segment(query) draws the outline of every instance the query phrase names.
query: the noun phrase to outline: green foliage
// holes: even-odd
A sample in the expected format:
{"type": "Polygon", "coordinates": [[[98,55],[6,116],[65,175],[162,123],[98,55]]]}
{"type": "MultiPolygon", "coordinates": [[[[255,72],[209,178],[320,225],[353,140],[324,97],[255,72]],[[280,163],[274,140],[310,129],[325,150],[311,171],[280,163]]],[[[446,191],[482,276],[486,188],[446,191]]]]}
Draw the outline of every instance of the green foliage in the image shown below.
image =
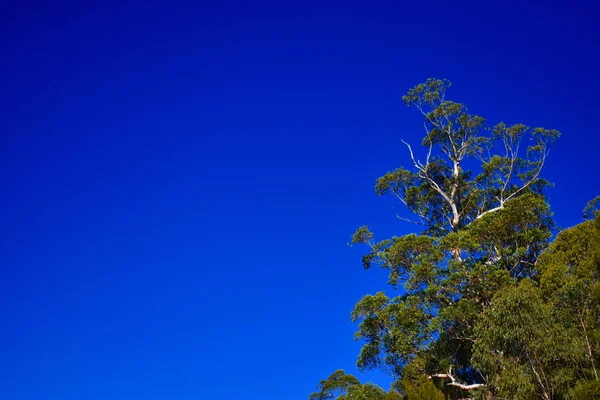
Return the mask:
{"type": "Polygon", "coordinates": [[[433,383],[426,375],[422,375],[416,380],[411,380],[403,379],[402,383],[406,396],[407,400],[445,400],[445,396],[433,383]]]}
{"type": "Polygon", "coordinates": [[[387,392],[376,385],[370,383],[362,384],[354,376],[347,374],[341,370],[337,370],[327,380],[321,381],[318,387],[319,391],[310,395],[309,400],[401,400],[400,394],[394,391],[387,392]]]}
{"type": "Polygon", "coordinates": [[[584,209],[583,214],[584,219],[588,220],[590,219],[594,219],[598,212],[600,212],[600,196],[598,196],[593,199],[589,201],[584,209]]]}
{"type": "Polygon", "coordinates": [[[543,301],[541,291],[528,279],[515,286],[506,288],[499,292],[493,302],[493,306],[487,309],[483,317],[477,323],[475,330],[476,340],[472,361],[474,366],[487,374],[489,384],[497,395],[518,399],[529,399],[535,393],[552,397],[573,378],[573,371],[568,366],[573,365],[582,360],[581,344],[572,330],[566,329],[552,316],[552,308],[543,301]]]}
{"type": "Polygon", "coordinates": [[[472,362],[475,367],[486,373],[489,386],[496,395],[518,399],[541,398],[598,398],[591,394],[598,386],[598,368],[600,357],[600,327],[598,318],[600,314],[600,285],[599,280],[600,226],[594,221],[587,221],[575,227],[562,231],[538,259],[539,282],[526,280],[517,285],[511,285],[498,292],[477,323],[475,331],[476,340],[472,362]]]}
{"type": "Polygon", "coordinates": [[[393,195],[404,204],[408,213],[398,218],[423,227],[420,232],[380,240],[364,225],[352,237],[352,244],[364,245],[369,250],[363,258],[364,269],[378,267],[389,271],[388,283],[401,294],[389,297],[384,291],[363,297],[355,306],[350,318],[359,324],[354,338],[363,344],[357,362],[361,370],[377,368],[393,376],[397,390],[388,392],[372,384],[364,384],[339,370],[322,383],[310,400],[391,399],[523,399],[600,399],[600,215],[597,211],[600,196],[591,201],[583,212],[588,221],[559,233],[550,244],[555,226],[545,193],[549,183],[540,176],[550,148],[560,134],[554,130],[501,123],[488,127],[483,117],[470,113],[464,105],[445,99],[450,81],[430,79],[412,89],[402,98],[405,104],[422,112],[426,132],[421,143],[421,156],[407,143],[411,167],[399,167],[376,180],[376,195],[393,195]]]}
{"type": "MultiPolygon", "coordinates": [[[[400,297],[390,300],[384,293],[380,292],[373,296],[367,295],[358,303],[352,313],[352,321],[360,320],[359,328],[356,334],[356,339],[364,339],[368,343],[362,348],[357,365],[362,369],[369,369],[377,367],[385,370],[389,366],[394,367],[405,363],[412,359],[411,355],[423,349],[427,341],[426,328],[429,320],[432,316],[424,310],[418,298],[413,296],[400,297]],[[380,355],[382,351],[387,355],[382,360],[380,355]]],[[[400,373],[394,369],[393,373],[400,373]]]]}
{"type": "Polygon", "coordinates": [[[570,399],[573,400],[595,400],[600,399],[600,382],[596,381],[591,381],[589,382],[581,383],[572,391],[570,399]]]}
{"type": "Polygon", "coordinates": [[[430,378],[423,373],[426,364],[424,360],[417,358],[407,365],[403,372],[403,376],[401,380],[401,384],[407,400],[444,400],[445,398],[444,394],[438,389],[430,378]]]}
{"type": "Polygon", "coordinates": [[[328,400],[338,398],[335,396],[345,396],[350,388],[353,386],[360,385],[358,379],[351,375],[347,374],[342,370],[338,370],[333,373],[325,380],[321,381],[318,387],[319,391],[310,395],[309,400],[328,400]]]}

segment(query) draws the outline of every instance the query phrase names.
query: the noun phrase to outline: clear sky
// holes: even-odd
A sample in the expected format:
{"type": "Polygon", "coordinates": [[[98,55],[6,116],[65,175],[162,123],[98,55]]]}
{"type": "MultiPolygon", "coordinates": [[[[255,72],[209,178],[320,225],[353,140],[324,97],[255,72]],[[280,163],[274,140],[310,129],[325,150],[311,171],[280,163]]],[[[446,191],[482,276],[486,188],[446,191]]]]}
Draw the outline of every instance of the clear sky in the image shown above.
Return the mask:
{"type": "MultiPolygon", "coordinates": [[[[349,311],[361,296],[386,287],[382,271],[362,271],[361,250],[347,247],[350,234],[364,223],[382,237],[414,229],[393,217],[400,204],[374,196],[373,181],[388,170],[409,162],[400,138],[417,143],[422,133],[422,118],[400,102],[406,90],[429,77],[449,78],[454,84],[447,97],[461,101],[492,122],[523,123],[562,130],[563,136],[549,158],[545,176],[557,185],[549,194],[560,225],[578,224],[585,202],[600,193],[598,116],[600,95],[598,44],[600,37],[592,2],[552,8],[526,2],[474,3],[460,7],[448,1],[408,2],[215,2],[92,2],[65,3],[13,1],[0,8],[0,163],[2,183],[0,202],[0,399],[80,400],[305,399],[321,378],[340,367],[352,372],[360,344],[353,342],[349,311]]],[[[361,377],[385,383],[376,373],[361,377]]]]}

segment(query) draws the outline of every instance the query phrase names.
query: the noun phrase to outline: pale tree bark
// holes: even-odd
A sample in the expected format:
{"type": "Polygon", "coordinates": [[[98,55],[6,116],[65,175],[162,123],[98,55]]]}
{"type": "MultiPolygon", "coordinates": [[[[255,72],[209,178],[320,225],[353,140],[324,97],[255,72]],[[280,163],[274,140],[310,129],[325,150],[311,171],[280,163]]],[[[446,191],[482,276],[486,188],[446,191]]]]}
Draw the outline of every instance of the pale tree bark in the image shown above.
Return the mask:
{"type": "Polygon", "coordinates": [[[480,388],[487,387],[487,385],[482,383],[470,384],[463,383],[459,382],[457,378],[452,374],[452,368],[450,368],[448,373],[442,374],[436,374],[430,375],[430,378],[450,379],[450,382],[446,385],[460,388],[464,390],[472,390],[480,388]]]}

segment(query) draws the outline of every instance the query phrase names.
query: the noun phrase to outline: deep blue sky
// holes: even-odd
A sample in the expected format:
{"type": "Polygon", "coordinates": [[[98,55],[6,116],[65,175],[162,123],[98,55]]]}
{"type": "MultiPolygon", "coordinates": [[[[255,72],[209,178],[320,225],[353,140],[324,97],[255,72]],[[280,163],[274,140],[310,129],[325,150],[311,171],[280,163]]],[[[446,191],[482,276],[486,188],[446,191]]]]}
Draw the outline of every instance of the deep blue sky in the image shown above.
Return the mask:
{"type": "MultiPolygon", "coordinates": [[[[597,11],[582,3],[550,9],[521,2],[457,7],[448,2],[339,3],[272,2],[172,4],[164,3],[105,2],[5,4],[0,11],[0,112],[2,191],[0,198],[0,399],[90,400],[305,399],[318,382],[339,366],[353,372],[359,345],[353,342],[349,312],[360,296],[386,287],[382,272],[361,270],[360,250],[347,247],[353,229],[365,223],[382,236],[413,230],[394,218],[396,203],[373,195],[373,179],[408,160],[399,138],[417,142],[423,131],[419,114],[401,105],[401,94],[427,77],[447,77],[455,83],[448,97],[464,102],[491,122],[524,123],[559,129],[564,134],[549,160],[545,176],[557,184],[549,194],[560,225],[578,224],[586,201],[600,193],[598,116],[599,78],[597,11]]],[[[362,377],[381,381],[377,373],[362,377]]]]}

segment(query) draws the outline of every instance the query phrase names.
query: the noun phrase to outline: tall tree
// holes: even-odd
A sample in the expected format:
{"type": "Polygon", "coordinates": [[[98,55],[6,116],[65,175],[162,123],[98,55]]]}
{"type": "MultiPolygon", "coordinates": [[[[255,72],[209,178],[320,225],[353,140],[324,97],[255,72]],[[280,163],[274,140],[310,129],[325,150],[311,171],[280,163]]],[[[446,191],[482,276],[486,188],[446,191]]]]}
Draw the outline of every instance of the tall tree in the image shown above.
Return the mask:
{"type": "Polygon", "coordinates": [[[376,194],[396,196],[405,206],[409,213],[398,217],[421,228],[418,232],[379,241],[366,226],[358,229],[352,237],[352,244],[366,244],[370,252],[363,257],[364,268],[381,267],[389,270],[389,285],[402,289],[403,295],[391,298],[382,292],[366,296],[358,302],[351,317],[359,323],[356,338],[364,343],[357,364],[362,369],[379,368],[396,378],[409,398],[417,398],[417,389],[434,384],[454,399],[486,392],[490,386],[490,376],[472,363],[473,347],[477,340],[475,328],[483,312],[499,290],[527,278],[538,279],[535,264],[551,236],[553,224],[544,192],[547,183],[540,175],[552,144],[560,136],[556,130],[500,123],[490,128],[482,117],[469,113],[465,105],[445,99],[450,82],[446,80],[431,79],[413,88],[402,98],[405,104],[418,110],[423,118],[424,135],[419,152],[405,141],[411,167],[394,169],[375,181],[376,194]]]}
{"type": "Polygon", "coordinates": [[[470,363],[475,339],[474,326],[484,307],[490,303],[495,293],[512,281],[535,276],[534,264],[551,236],[552,219],[543,191],[547,184],[540,175],[551,146],[559,135],[558,131],[501,123],[487,129],[484,118],[469,113],[465,105],[445,99],[450,82],[432,79],[411,89],[403,99],[406,105],[416,107],[424,118],[425,135],[422,141],[424,161],[418,156],[411,145],[405,142],[412,164],[412,168],[399,168],[377,179],[376,194],[396,196],[414,216],[400,218],[425,227],[423,231],[377,242],[366,227],[359,228],[353,237],[353,243],[367,244],[370,250],[363,260],[366,269],[376,265],[389,270],[389,283],[394,287],[403,286],[404,294],[392,299],[381,293],[364,297],[356,306],[352,318],[360,322],[357,337],[365,342],[357,364],[362,368],[380,368],[399,378],[405,366],[417,356],[427,361],[422,372],[433,379],[443,380],[446,385],[462,391],[471,391],[487,386],[487,378],[470,363]]]}

